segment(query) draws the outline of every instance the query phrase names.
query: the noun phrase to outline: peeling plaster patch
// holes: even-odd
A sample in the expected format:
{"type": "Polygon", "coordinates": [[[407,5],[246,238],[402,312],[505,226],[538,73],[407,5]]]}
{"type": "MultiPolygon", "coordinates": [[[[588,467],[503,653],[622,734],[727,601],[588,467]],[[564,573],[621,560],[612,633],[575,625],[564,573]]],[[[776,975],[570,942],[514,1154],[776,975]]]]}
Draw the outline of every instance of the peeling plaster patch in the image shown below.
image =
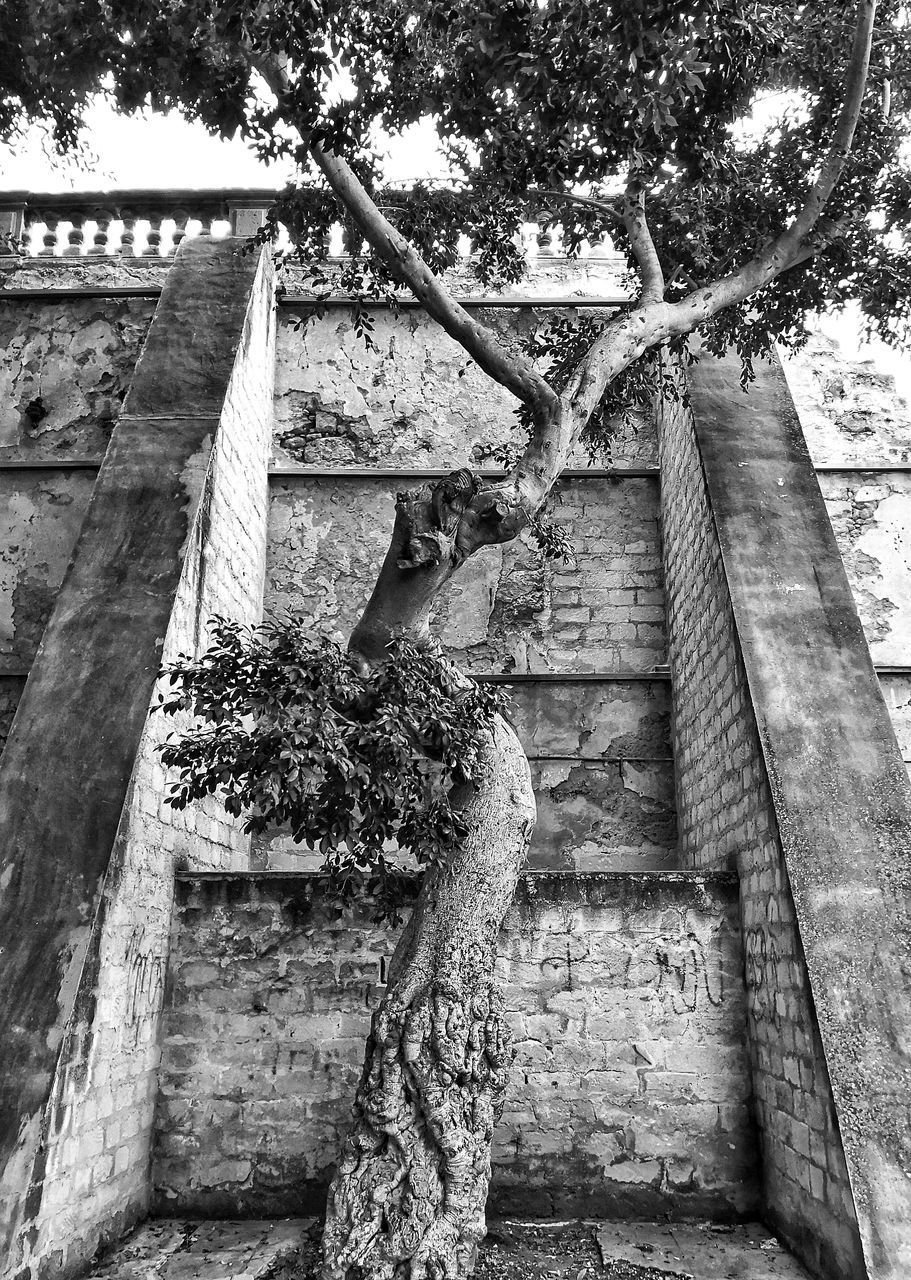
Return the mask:
{"type": "Polygon", "coordinates": [[[75,299],[4,304],[0,290],[0,452],[5,457],[47,458],[65,453],[100,457],[104,451],[116,416],[125,395],[155,305],[152,299],[75,299]],[[33,422],[23,410],[39,396],[47,412],[39,422],[33,422]]]}
{"type": "Polygon", "coordinates": [[[37,648],[83,521],[95,478],[90,472],[0,472],[0,598],[0,657],[10,665],[28,667],[37,648]]]}
{"type": "MultiPolygon", "coordinates": [[[[280,312],[276,368],[275,433],[277,459],[312,465],[335,466],[355,465],[444,467],[498,465],[495,451],[522,438],[515,416],[515,398],[484,375],[459,346],[419,311],[375,314],[374,349],[368,349],[354,332],[348,311],[332,309],[321,318],[310,315],[299,329],[294,312],[280,312]]],[[[634,416],[616,423],[612,456],[602,463],[654,465],[658,449],[652,420],[634,416]]],[[[550,313],[531,309],[518,311],[484,310],[480,315],[512,346],[545,324],[550,313]]],[[[587,455],[581,448],[573,458],[576,465],[586,465],[587,455]]]]}
{"type": "Polygon", "coordinates": [[[601,684],[519,684],[507,686],[512,706],[511,714],[524,748],[530,753],[545,752],[570,755],[655,756],[671,757],[668,686],[660,682],[635,681],[627,684],[616,682],[601,684]]]}
{"type": "MultiPolygon", "coordinates": [[[[575,568],[544,562],[521,540],[472,558],[449,583],[436,603],[435,626],[454,656],[471,670],[536,671],[648,670],[667,658],[658,519],[658,485],[648,480],[594,480],[565,483],[556,493],[553,517],[568,528],[574,549],[575,568]]],[[[386,551],[393,520],[394,480],[299,479],[273,483],[265,603],[267,615],[293,614],[310,619],[320,632],[346,638],[355,624],[386,551]]]]}
{"type": "Polygon", "coordinates": [[[874,661],[884,665],[903,665],[911,662],[911,475],[893,474],[887,477],[831,473],[819,476],[820,484],[874,661]]]}
{"type": "Polygon", "coordinates": [[[821,334],[814,334],[804,349],[797,353],[779,352],[814,464],[889,462],[911,462],[911,408],[897,392],[893,377],[878,371],[872,361],[846,359],[838,344],[821,334]]]}

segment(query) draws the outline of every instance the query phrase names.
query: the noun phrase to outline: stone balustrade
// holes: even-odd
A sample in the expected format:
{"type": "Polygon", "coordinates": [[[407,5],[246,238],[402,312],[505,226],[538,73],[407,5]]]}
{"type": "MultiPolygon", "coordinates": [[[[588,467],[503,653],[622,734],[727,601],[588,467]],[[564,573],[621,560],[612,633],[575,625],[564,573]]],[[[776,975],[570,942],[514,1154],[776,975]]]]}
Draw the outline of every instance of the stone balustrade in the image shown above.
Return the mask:
{"type": "MultiPolygon", "coordinates": [[[[183,238],[202,236],[249,236],[257,232],[278,192],[272,189],[181,190],[176,189],[65,193],[0,192],[0,255],[66,259],[117,258],[155,260],[172,257],[183,238]]],[[[563,255],[562,230],[553,210],[539,207],[540,202],[530,202],[520,240],[528,257],[558,257],[563,255]]],[[[338,222],[330,234],[328,248],[331,256],[357,256],[363,244],[338,222]]],[[[607,235],[594,244],[585,244],[579,257],[618,257],[607,235]]],[[[460,255],[469,258],[473,248],[466,234],[460,238],[460,255]]]]}

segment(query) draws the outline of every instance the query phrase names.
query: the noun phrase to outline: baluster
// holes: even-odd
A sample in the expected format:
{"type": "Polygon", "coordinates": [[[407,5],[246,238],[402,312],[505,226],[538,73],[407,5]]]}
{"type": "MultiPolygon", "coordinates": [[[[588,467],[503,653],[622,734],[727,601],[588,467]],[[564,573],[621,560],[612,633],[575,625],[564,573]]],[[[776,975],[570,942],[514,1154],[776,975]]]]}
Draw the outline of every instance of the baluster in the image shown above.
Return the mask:
{"type": "Polygon", "coordinates": [[[178,249],[180,244],[187,234],[187,226],[189,219],[189,211],[179,208],[174,210],[173,214],[174,222],[174,229],[172,240],[171,256],[176,255],[178,249]]]}
{"type": "Polygon", "coordinates": [[[363,244],[363,238],[358,228],[351,224],[342,224],[342,254],[353,258],[359,256],[362,250],[363,244]]]}
{"type": "Polygon", "coordinates": [[[546,210],[537,216],[538,231],[536,237],[537,253],[539,257],[554,257],[552,242],[550,215],[546,210]]]}
{"type": "Polygon", "coordinates": [[[609,233],[605,230],[599,239],[592,247],[592,255],[602,257],[612,257],[616,255],[615,247],[609,233]]]}
{"type": "Polygon", "coordinates": [[[108,250],[108,237],[109,229],[112,218],[111,212],[105,209],[94,210],[95,216],[96,228],[93,238],[93,245],[88,251],[88,256],[107,256],[108,250]]]}
{"type": "Polygon", "coordinates": [[[211,237],[212,233],[212,229],[213,215],[211,211],[206,212],[200,212],[199,216],[200,224],[199,237],[211,237]]]}
{"type": "Polygon", "coordinates": [[[57,243],[57,231],[59,219],[56,214],[49,212],[40,216],[45,225],[45,230],[43,234],[43,247],[39,252],[39,256],[55,256],[57,243]]]}
{"type": "Polygon", "coordinates": [[[537,234],[536,223],[522,223],[518,231],[511,237],[513,242],[518,248],[524,257],[528,258],[533,256],[537,246],[536,238],[537,234]]]}
{"type": "Polygon", "coordinates": [[[86,214],[79,212],[73,212],[68,216],[71,225],[68,235],[68,245],[63,251],[63,257],[83,257],[84,239],[84,226],[86,219],[86,214]]]}
{"type": "Polygon", "coordinates": [[[120,210],[120,215],[123,225],[118,252],[118,256],[126,258],[135,257],[135,233],[136,213],[130,209],[126,208],[120,210]]]}
{"type": "Polygon", "coordinates": [[[151,211],[149,217],[149,229],[147,235],[147,244],[142,254],[143,257],[160,257],[162,215],[151,211]]]}

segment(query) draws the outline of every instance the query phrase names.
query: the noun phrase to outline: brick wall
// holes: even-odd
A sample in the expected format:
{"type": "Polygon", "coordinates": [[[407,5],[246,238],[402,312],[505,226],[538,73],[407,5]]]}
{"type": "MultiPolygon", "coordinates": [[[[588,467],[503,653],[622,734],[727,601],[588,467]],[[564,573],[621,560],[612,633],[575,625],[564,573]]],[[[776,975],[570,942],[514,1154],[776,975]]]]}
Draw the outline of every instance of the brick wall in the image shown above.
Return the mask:
{"type": "MultiPolygon", "coordinates": [[[[494,1142],[493,1212],[550,1216],[733,1216],[755,1212],[757,1163],[750,1117],[742,969],[735,886],[728,877],[675,874],[566,876],[540,873],[525,877],[501,937],[500,966],[517,1052],[509,1098],[494,1142]]],[[[363,915],[339,919],[321,902],[315,877],[271,875],[181,876],[178,887],[154,1161],[155,1207],[159,1213],[282,1214],[320,1209],[358,1076],[370,1011],[378,998],[395,937],[363,915]]]]}
{"type": "MultiPolygon", "coordinates": [[[[158,759],[158,746],[177,724],[152,713],[139,748],[98,916],[89,942],[77,1008],[64,1045],[49,1110],[50,1140],[45,1158],[43,1194],[32,1232],[30,1263],[36,1275],[74,1266],[94,1253],[99,1241],[115,1237],[147,1210],[149,1155],[159,1053],[159,1027],[171,917],[174,866],[224,867],[249,865],[249,841],[218,805],[208,803],[175,814],[165,803],[165,776],[158,759]]],[[[213,446],[193,461],[187,480],[200,495],[162,656],[164,664],[204,644],[206,621],[216,613],[256,622],[261,611],[267,505],[267,470],[274,341],[270,272],[260,270],[213,446]]]]}
{"type": "MultiPolygon", "coordinates": [[[[531,690],[564,688],[566,714],[577,726],[574,734],[540,725],[527,743],[540,815],[529,863],[536,868],[654,869],[676,865],[672,766],[666,736],[658,747],[632,721],[647,723],[665,692],[661,685],[666,644],[658,514],[659,476],[640,472],[656,466],[657,436],[651,414],[616,423],[611,455],[597,461],[621,472],[574,475],[556,487],[551,516],[567,528],[575,553],[571,563],[543,563],[528,538],[483,552],[468,562],[448,585],[437,606],[435,627],[445,647],[469,671],[526,678],[522,697],[537,697],[531,690]],[[584,726],[587,706],[597,707],[596,720],[624,726],[612,735],[584,726]],[[581,673],[608,677],[581,686],[572,679],[581,673]],[[625,672],[640,677],[660,669],[655,680],[622,681],[625,672]]],[[[410,469],[471,465],[495,468],[494,448],[520,442],[512,397],[496,386],[419,310],[375,314],[372,348],[355,335],[349,308],[332,306],[322,317],[294,306],[280,310],[276,363],[275,438],[265,610],[310,618],[315,628],[345,640],[365,604],[387,546],[396,491],[422,482],[410,469]]],[[[533,295],[617,291],[614,264],[599,268],[543,261],[522,288],[533,295]]],[[[483,317],[512,345],[546,323],[553,309],[502,304],[483,309],[483,317]]],[[[280,835],[257,842],[257,865],[279,869],[313,869],[318,860],[280,835]]],[[[573,464],[586,465],[584,449],[573,464]]]]}
{"type": "Polygon", "coordinates": [[[682,856],[691,866],[736,867],[739,871],[753,1086],[763,1157],[764,1201],[769,1219],[820,1278],[854,1280],[861,1275],[855,1214],[814,1007],[721,556],[690,412],[682,403],[666,403],[659,414],[659,453],[662,469],[662,506],[670,657],[674,692],[673,737],[677,776],[676,789],[682,856]]]}
{"type": "MultiPolygon", "coordinates": [[[[565,526],[573,544],[574,563],[543,562],[526,539],[480,551],[448,584],[435,611],[437,629],[446,648],[471,671],[647,671],[664,662],[666,652],[656,479],[579,479],[557,485],[552,518],[565,526]]],[[[396,490],[408,485],[409,480],[335,477],[327,478],[279,478],[273,483],[266,596],[266,611],[291,611],[315,619],[321,630],[346,638],[361,613],[388,545],[396,490]]]]}

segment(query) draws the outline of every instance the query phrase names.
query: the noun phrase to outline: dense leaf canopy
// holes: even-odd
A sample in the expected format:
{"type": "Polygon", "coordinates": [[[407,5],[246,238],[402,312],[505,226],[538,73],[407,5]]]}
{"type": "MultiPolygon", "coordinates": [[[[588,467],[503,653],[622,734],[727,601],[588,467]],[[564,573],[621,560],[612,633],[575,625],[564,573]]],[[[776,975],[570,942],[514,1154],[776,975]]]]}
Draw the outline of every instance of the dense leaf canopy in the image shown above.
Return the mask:
{"type": "MultiPolygon", "coordinates": [[[[125,111],[142,105],[179,109],[222,134],[240,130],[264,156],[291,156],[299,166],[301,190],[286,197],[281,212],[308,258],[319,251],[338,207],[314,179],[306,151],[313,138],[349,159],[374,192],[384,180],[372,151],[381,133],[394,134],[429,114],[452,163],[452,189],[384,194],[381,203],[437,270],[453,261],[459,231],[473,234],[486,278],[514,276],[522,267],[510,239],[525,217],[530,193],[562,228],[570,249],[607,229],[622,249],[626,234],[611,210],[618,195],[631,186],[645,192],[647,213],[672,299],[735,268],[777,233],[798,209],[826,151],[845,86],[855,12],[854,4],[643,0],[591,4],[586,0],[371,0],[367,3],[307,0],[291,5],[275,0],[7,0],[0,8],[0,46],[8,52],[0,83],[0,133],[8,137],[29,118],[50,120],[62,145],[73,144],[85,102],[102,87],[125,111]],[[265,91],[258,68],[283,59],[291,81],[278,100],[265,91]],[[767,127],[738,125],[762,101],[767,127]]],[[[885,0],[877,15],[868,86],[850,160],[809,247],[818,250],[748,301],[716,316],[708,326],[717,341],[734,332],[744,352],[799,331],[804,311],[857,297],[884,335],[908,337],[911,285],[908,150],[910,30],[904,5],[885,0]]]]}

